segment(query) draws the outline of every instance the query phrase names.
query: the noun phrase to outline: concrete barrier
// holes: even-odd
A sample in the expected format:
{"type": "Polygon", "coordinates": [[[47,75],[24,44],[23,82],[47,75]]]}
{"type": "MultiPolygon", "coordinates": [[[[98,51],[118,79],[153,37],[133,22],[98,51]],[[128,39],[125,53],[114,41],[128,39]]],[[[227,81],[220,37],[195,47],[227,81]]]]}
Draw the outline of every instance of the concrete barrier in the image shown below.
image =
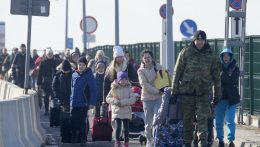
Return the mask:
{"type": "Polygon", "coordinates": [[[42,128],[40,122],[40,111],[37,99],[37,95],[34,91],[30,91],[28,95],[23,94],[24,90],[10,83],[4,81],[0,81],[0,147],[39,147],[43,145],[44,141],[45,133],[42,128]]]}
{"type": "Polygon", "coordinates": [[[0,123],[1,137],[0,141],[2,145],[0,146],[3,147],[12,147],[19,146],[23,147],[30,146],[29,142],[24,140],[22,134],[23,131],[20,122],[20,117],[23,117],[19,115],[20,107],[19,109],[18,101],[14,100],[5,100],[0,102],[0,118],[1,122],[0,123]]]}
{"type": "Polygon", "coordinates": [[[32,102],[32,108],[34,109],[33,114],[34,120],[33,118],[34,128],[36,133],[42,141],[43,143],[45,139],[44,136],[45,138],[45,132],[42,127],[41,124],[40,117],[40,113],[38,94],[37,95],[34,91],[30,90],[29,93],[31,96],[32,94],[31,104],[32,102]]]}

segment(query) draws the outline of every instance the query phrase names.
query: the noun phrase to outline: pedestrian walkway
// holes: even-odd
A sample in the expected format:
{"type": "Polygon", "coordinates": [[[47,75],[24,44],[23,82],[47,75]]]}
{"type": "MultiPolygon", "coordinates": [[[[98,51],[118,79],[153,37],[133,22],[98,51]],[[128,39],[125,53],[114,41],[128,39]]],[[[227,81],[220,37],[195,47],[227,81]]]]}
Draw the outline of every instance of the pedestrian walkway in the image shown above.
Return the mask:
{"type": "MultiPolygon", "coordinates": [[[[234,141],[236,147],[260,147],[260,129],[254,128],[251,127],[238,125],[236,131],[236,138],[235,143],[234,141]]],[[[49,116],[45,116],[43,115],[44,113],[42,109],[41,116],[41,123],[46,132],[46,134],[51,134],[54,139],[54,145],[50,145],[45,147],[79,147],[79,144],[71,145],[73,144],[62,144],[61,141],[60,133],[60,129],[61,128],[57,127],[50,128],[49,123],[49,116]]],[[[90,131],[87,141],[86,146],[89,147],[113,147],[113,142],[103,141],[92,142],[91,133],[90,131]]],[[[129,147],[141,147],[141,146],[138,141],[138,139],[133,139],[129,141],[129,147]]],[[[90,127],[92,126],[93,118],[93,116],[90,112],[89,115],[90,127]]],[[[218,142],[216,139],[212,147],[216,147],[218,146],[218,142]]],[[[225,137],[227,133],[227,129],[225,127],[225,137]]],[[[225,142],[227,143],[226,137],[225,142]]],[[[91,131],[91,127],[90,130],[91,131]]]]}

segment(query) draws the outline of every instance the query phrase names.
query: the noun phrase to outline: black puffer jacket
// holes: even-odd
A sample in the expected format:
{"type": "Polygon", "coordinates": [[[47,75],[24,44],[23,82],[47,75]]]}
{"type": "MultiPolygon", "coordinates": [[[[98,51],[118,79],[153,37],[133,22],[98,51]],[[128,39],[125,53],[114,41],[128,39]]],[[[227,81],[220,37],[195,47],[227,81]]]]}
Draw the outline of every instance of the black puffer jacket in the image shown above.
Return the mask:
{"type": "Polygon", "coordinates": [[[58,64],[56,60],[52,59],[47,59],[47,58],[43,60],[40,65],[39,70],[37,82],[37,86],[38,85],[42,86],[43,90],[53,90],[51,89],[52,83],[53,78],[56,73],[56,68],[58,64]]]}
{"type": "Polygon", "coordinates": [[[54,94],[54,98],[58,98],[60,101],[62,106],[66,108],[68,108],[70,103],[71,87],[72,71],[67,72],[59,71],[58,71],[54,77],[53,79],[52,88],[54,94]]]}
{"type": "Polygon", "coordinates": [[[239,85],[239,77],[240,73],[239,69],[236,64],[236,62],[233,58],[233,60],[227,68],[225,68],[222,64],[221,81],[221,90],[222,94],[221,99],[227,99],[230,105],[232,105],[236,104],[240,102],[240,98],[238,89],[239,85]]]}

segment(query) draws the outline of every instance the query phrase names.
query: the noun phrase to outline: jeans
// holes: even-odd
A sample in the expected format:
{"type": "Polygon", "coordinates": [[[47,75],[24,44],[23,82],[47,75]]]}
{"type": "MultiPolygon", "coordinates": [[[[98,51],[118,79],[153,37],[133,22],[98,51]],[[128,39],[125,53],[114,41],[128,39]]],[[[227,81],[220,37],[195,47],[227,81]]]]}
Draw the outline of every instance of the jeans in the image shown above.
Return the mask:
{"type": "Polygon", "coordinates": [[[143,101],[143,106],[145,117],[144,121],[145,125],[145,135],[147,139],[147,140],[151,140],[153,135],[152,135],[154,131],[153,130],[153,120],[155,119],[156,115],[157,114],[161,104],[161,98],[158,99],[150,101],[143,101]]]}
{"type": "Polygon", "coordinates": [[[235,129],[236,125],[234,119],[235,121],[236,105],[229,105],[227,100],[221,100],[215,107],[215,122],[216,126],[217,138],[220,140],[218,141],[223,141],[224,137],[224,128],[223,130],[224,122],[224,118],[226,119],[226,123],[228,130],[228,134],[227,138],[229,142],[234,141],[235,139],[235,129]]]}
{"type": "Polygon", "coordinates": [[[127,119],[123,119],[115,118],[115,128],[116,132],[115,130],[116,141],[120,141],[121,131],[122,126],[122,122],[123,122],[124,130],[124,138],[125,142],[128,142],[129,140],[129,121],[131,120],[127,119]]]}

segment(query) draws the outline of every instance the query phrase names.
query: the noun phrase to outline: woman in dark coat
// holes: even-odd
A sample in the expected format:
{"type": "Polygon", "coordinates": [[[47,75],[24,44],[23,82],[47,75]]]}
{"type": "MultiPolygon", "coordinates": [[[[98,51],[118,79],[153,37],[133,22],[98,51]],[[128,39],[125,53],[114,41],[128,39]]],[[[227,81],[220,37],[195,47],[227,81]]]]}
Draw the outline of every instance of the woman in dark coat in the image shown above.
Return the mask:
{"type": "Polygon", "coordinates": [[[61,70],[56,73],[53,80],[52,87],[54,95],[54,98],[58,98],[60,101],[63,111],[69,112],[70,110],[70,104],[71,86],[71,79],[73,71],[72,70],[70,62],[68,60],[64,60],[61,64],[62,64],[61,69],[61,70]]]}

